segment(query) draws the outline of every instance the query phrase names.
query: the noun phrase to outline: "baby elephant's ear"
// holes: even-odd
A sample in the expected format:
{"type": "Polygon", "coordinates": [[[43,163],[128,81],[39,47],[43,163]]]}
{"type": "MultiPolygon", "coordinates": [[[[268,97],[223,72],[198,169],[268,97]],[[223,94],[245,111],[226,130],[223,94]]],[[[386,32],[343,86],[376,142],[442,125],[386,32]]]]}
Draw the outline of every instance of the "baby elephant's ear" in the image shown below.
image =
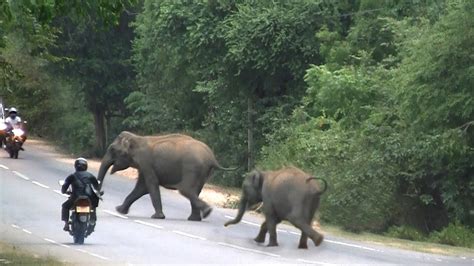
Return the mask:
{"type": "Polygon", "coordinates": [[[252,184],[257,190],[261,190],[263,183],[263,176],[261,172],[257,170],[256,170],[251,173],[252,174],[251,178],[252,182],[252,184]]]}

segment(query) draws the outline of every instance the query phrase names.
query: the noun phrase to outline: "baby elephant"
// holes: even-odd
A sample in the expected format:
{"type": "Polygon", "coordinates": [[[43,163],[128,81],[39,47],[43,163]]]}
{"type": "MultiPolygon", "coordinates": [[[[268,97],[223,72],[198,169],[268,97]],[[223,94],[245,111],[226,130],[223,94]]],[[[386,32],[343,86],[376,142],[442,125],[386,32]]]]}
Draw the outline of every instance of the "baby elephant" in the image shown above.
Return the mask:
{"type": "Polygon", "coordinates": [[[262,224],[258,235],[254,240],[259,243],[265,242],[267,230],[270,235],[270,240],[268,246],[277,246],[276,226],[283,220],[287,220],[302,231],[298,248],[307,249],[307,241],[308,237],[313,241],[316,246],[319,246],[323,240],[323,236],[312,228],[311,224],[315,213],[319,206],[320,200],[320,196],[327,190],[327,184],[324,179],[314,177],[295,167],[289,167],[274,171],[263,171],[253,170],[246,178],[242,186],[242,194],[237,217],[225,223],[226,226],[240,222],[246,209],[254,205],[263,201],[263,211],[265,216],[265,220],[262,224]],[[321,179],[325,185],[322,191],[314,179],[321,179]]]}

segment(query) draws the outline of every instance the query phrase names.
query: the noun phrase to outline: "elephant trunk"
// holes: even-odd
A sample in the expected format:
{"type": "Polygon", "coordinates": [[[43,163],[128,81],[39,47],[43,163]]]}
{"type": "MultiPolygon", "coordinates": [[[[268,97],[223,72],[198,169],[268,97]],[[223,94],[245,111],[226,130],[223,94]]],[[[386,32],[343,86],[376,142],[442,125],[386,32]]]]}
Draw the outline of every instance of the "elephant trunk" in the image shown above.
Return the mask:
{"type": "Polygon", "coordinates": [[[114,162],[112,158],[106,153],[101,162],[97,179],[98,179],[99,183],[99,190],[101,189],[103,182],[103,181],[108,170],[114,162]]]}
{"type": "Polygon", "coordinates": [[[243,195],[240,202],[239,207],[238,213],[237,215],[234,219],[229,221],[225,223],[225,227],[226,226],[233,224],[236,224],[240,222],[246,210],[248,203],[248,202],[247,198],[243,195]]]}

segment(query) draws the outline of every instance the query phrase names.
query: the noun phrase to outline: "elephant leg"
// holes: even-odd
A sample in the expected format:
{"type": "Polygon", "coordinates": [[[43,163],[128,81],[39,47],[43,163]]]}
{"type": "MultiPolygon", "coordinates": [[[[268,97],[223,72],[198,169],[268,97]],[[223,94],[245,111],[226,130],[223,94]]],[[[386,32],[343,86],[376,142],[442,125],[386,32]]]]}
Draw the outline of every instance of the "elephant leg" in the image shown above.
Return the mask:
{"type": "Polygon", "coordinates": [[[300,247],[301,245],[301,240],[303,239],[303,235],[307,235],[305,236],[308,237],[314,242],[315,246],[319,246],[323,240],[323,235],[322,235],[316,231],[307,223],[302,219],[298,218],[289,219],[289,220],[291,223],[302,231],[302,235],[300,241],[300,247]]]}
{"type": "Polygon", "coordinates": [[[193,221],[201,221],[201,212],[202,214],[202,218],[206,218],[210,213],[212,209],[208,204],[200,199],[196,193],[184,191],[185,190],[180,190],[180,193],[184,196],[190,200],[191,206],[192,209],[191,214],[188,218],[188,220],[193,221]]]}
{"type": "Polygon", "coordinates": [[[267,225],[265,220],[261,225],[260,230],[257,236],[254,240],[255,241],[258,243],[264,243],[265,241],[266,235],[268,231],[267,225]]]}
{"type": "Polygon", "coordinates": [[[266,217],[266,221],[267,227],[270,237],[268,247],[274,246],[278,246],[277,238],[276,227],[279,222],[279,221],[276,220],[278,219],[266,217]]]}
{"type": "MultiPolygon", "coordinates": [[[[301,231],[301,235],[298,247],[300,249],[306,249],[308,248],[307,241],[308,240],[308,236],[305,232],[301,231]]],[[[306,221],[306,223],[310,225],[312,224],[312,220],[314,216],[314,213],[317,207],[313,205],[310,212],[306,212],[304,217],[306,221]]]]}
{"type": "Polygon", "coordinates": [[[151,218],[156,219],[162,219],[166,218],[162,210],[161,194],[160,191],[158,179],[154,174],[150,174],[144,173],[144,178],[146,185],[147,188],[150,195],[153,206],[155,210],[155,214],[152,215],[151,218]]]}
{"type": "Polygon", "coordinates": [[[301,249],[307,249],[308,247],[307,245],[308,235],[307,235],[303,232],[301,232],[301,235],[298,248],[301,249]]]}
{"type": "Polygon", "coordinates": [[[144,195],[148,193],[148,191],[146,187],[145,181],[141,173],[140,173],[136,184],[134,188],[131,193],[127,196],[122,204],[123,205],[116,206],[117,213],[118,212],[123,214],[127,214],[131,205],[138,199],[144,195]]]}

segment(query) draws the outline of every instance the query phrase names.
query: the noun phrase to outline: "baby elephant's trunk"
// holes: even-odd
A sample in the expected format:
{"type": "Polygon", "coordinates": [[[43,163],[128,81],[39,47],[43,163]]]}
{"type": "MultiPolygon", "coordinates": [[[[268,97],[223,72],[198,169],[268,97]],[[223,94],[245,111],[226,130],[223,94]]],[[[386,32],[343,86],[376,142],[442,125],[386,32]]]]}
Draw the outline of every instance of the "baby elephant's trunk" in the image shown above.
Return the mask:
{"type": "Polygon", "coordinates": [[[237,215],[234,219],[229,221],[225,223],[225,226],[232,225],[230,224],[235,224],[240,222],[245,212],[247,205],[247,200],[245,196],[242,196],[239,207],[238,213],[237,215]]]}

